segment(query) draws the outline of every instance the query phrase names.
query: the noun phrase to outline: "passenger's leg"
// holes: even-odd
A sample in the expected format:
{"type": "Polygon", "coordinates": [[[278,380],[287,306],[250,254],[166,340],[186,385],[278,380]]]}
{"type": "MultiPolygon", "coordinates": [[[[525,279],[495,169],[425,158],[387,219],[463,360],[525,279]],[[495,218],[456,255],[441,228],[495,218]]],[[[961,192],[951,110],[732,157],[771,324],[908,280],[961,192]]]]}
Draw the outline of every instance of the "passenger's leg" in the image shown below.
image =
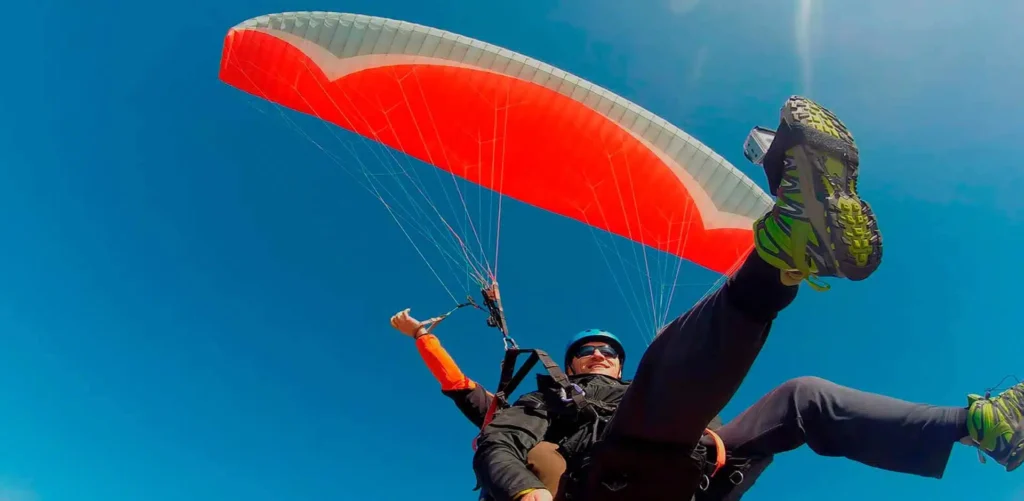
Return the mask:
{"type": "Polygon", "coordinates": [[[782,284],[779,270],[769,265],[754,252],[724,285],[667,326],[653,342],[641,359],[636,375],[605,432],[604,438],[594,449],[592,462],[588,470],[577,475],[571,483],[582,482],[586,487],[581,499],[589,501],[626,501],[637,499],[652,501],[687,499],[697,488],[702,472],[691,455],[706,427],[733,396],[763,346],[773,317],[796,297],[797,286],[782,284]]]}
{"type": "Polygon", "coordinates": [[[881,260],[881,238],[873,212],[856,194],[859,160],[851,135],[831,112],[806,99],[793,97],[782,107],[780,128],[765,160],[766,169],[780,169],[782,177],[774,207],[753,225],[755,250],[724,286],[665,327],[645,353],[632,383],[607,430],[604,442],[595,448],[592,473],[588,474],[587,490],[591,499],[669,499],[692,487],[693,471],[682,474],[689,460],[687,451],[697,444],[705,427],[734,395],[763,346],[774,317],[795,298],[796,287],[783,284],[782,274],[795,270],[806,277],[825,276],[864,280],[876,270],[881,260]]]}
{"type": "Polygon", "coordinates": [[[624,437],[657,443],[694,446],[708,424],[733,396],[762,348],[775,315],[795,298],[797,286],[784,285],[780,278],[780,271],[763,261],[756,253],[752,253],[740,269],[722,287],[664,328],[644,354],[630,387],[608,428],[607,438],[624,437]]]}
{"type": "Polygon", "coordinates": [[[718,431],[729,452],[730,463],[745,464],[750,460],[749,467],[742,468],[743,481],[736,486],[727,475],[736,469],[728,464],[722,476],[713,480],[708,491],[698,493],[696,501],[737,501],[753,486],[754,482],[776,454],[795,449],[805,444],[820,455],[844,457],[881,469],[933,478],[942,478],[954,442],[977,445],[1011,471],[1020,465],[1021,458],[1014,455],[1015,451],[1024,451],[1024,435],[1019,416],[1024,415],[1024,383],[988,399],[975,395],[969,397],[970,408],[923,405],[847,388],[819,378],[805,377],[791,380],[779,386],[718,431]],[[993,446],[985,447],[978,428],[993,430],[993,446]],[[1007,440],[1007,428],[1000,423],[1008,423],[1018,431],[1007,440]]]}
{"type": "Polygon", "coordinates": [[[727,284],[667,326],[642,357],[635,378],[609,427],[608,438],[626,438],[668,445],[695,445],[705,427],[732,397],[762,348],[773,318],[795,297],[797,288],[783,285],[779,270],[796,270],[808,277],[825,276],[862,280],[874,273],[881,261],[881,237],[871,207],[856,194],[860,160],[852,136],[834,114],[812,101],[794,96],[782,106],[780,128],[765,158],[765,168],[782,172],[774,207],[753,225],[755,250],[727,284]]]}
{"type": "Polygon", "coordinates": [[[943,407],[913,403],[889,397],[848,388],[819,378],[805,377],[791,380],[779,386],[718,431],[727,448],[732,454],[742,457],[771,456],[807,445],[819,455],[846,458],[880,469],[941,479],[954,444],[967,436],[967,409],[963,407],[943,407]]]}

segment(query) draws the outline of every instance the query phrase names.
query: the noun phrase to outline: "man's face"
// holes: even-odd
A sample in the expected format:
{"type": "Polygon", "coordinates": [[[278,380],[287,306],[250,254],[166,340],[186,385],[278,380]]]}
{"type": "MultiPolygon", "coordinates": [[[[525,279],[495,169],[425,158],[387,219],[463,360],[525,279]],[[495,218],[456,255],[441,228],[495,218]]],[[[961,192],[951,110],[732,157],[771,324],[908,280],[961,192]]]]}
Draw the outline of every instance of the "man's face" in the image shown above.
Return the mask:
{"type": "Polygon", "coordinates": [[[605,342],[595,341],[580,346],[574,354],[570,366],[572,374],[601,374],[617,378],[621,377],[621,367],[620,356],[614,348],[605,342]]]}

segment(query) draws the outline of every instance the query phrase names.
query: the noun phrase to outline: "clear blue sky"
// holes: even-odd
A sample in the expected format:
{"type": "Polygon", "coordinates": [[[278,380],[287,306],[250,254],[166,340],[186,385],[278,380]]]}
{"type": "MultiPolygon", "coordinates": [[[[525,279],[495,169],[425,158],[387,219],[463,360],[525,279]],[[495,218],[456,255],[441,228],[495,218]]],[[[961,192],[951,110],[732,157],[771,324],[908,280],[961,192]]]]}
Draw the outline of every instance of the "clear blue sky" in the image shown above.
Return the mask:
{"type": "MultiPolygon", "coordinates": [[[[910,400],[957,406],[1011,372],[1024,376],[1018,283],[1023,282],[1024,202],[1020,147],[1024,67],[1021,2],[990,0],[982,10],[965,2],[816,2],[805,17],[796,1],[523,1],[509,2],[372,1],[66,2],[44,1],[6,6],[0,176],[0,501],[474,499],[470,441],[475,431],[439,393],[408,340],[389,330],[387,317],[407,305],[423,316],[442,311],[452,302],[380,204],[267,107],[216,80],[222,36],[236,22],[264,13],[319,9],[387,16],[447,29],[523,52],[614,90],[683,128],[764,183],[741,156],[741,142],[753,124],[776,125],[779,104],[790,94],[806,92],[838,112],[855,133],[862,149],[862,193],[875,205],[885,237],[885,263],[867,283],[839,283],[826,295],[806,289],[776,325],[769,344],[726,413],[726,419],[790,376],[812,375],[910,400]],[[838,303],[855,310],[847,322],[813,323],[838,303]]],[[[568,334],[598,325],[623,333],[634,355],[645,346],[629,311],[591,233],[578,224],[512,203],[503,216],[500,269],[512,327],[521,343],[559,351],[568,334]]],[[[802,450],[779,457],[747,500],[963,499],[1024,500],[1024,476],[977,463],[973,449],[957,447],[944,481],[896,475],[802,450]]],[[[497,378],[500,343],[475,314],[460,313],[444,329],[442,339],[469,375],[489,385],[497,378]]],[[[683,274],[704,287],[679,286],[673,311],[680,312],[708,286],[708,275],[690,267],[683,274]]]]}

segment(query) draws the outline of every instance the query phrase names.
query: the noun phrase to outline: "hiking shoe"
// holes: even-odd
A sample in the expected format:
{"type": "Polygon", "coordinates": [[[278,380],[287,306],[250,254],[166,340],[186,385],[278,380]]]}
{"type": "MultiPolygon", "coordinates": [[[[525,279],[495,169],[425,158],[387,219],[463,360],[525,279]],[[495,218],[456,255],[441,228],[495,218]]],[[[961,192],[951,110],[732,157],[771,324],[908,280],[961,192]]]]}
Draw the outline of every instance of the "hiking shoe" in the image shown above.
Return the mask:
{"type": "Polygon", "coordinates": [[[973,394],[968,396],[969,407],[968,416],[968,430],[971,438],[977,447],[1006,468],[1008,472],[1020,467],[1024,459],[1024,383],[1020,383],[992,398],[973,394]]]}
{"type": "Polygon", "coordinates": [[[858,197],[856,190],[859,167],[859,154],[852,135],[833,113],[809,99],[793,95],[782,108],[780,126],[763,162],[767,175],[781,175],[774,208],[754,224],[755,246],[758,253],[765,261],[784,271],[798,271],[814,285],[813,277],[834,277],[863,280],[873,273],[881,263],[882,241],[874,214],[869,205],[858,197]]]}

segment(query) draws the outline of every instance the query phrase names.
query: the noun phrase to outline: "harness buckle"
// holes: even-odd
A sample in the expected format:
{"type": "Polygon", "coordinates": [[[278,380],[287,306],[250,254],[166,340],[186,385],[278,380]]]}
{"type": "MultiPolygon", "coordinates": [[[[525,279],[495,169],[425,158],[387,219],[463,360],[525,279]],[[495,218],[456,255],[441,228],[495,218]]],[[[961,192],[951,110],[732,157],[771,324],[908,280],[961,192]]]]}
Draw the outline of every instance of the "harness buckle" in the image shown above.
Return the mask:
{"type": "MultiPolygon", "coordinates": [[[[561,388],[559,391],[559,395],[561,400],[566,403],[572,402],[572,398],[567,392],[565,388],[561,388]]],[[[571,383],[570,387],[577,395],[585,397],[586,395],[585,391],[576,383],[571,383]]]]}

